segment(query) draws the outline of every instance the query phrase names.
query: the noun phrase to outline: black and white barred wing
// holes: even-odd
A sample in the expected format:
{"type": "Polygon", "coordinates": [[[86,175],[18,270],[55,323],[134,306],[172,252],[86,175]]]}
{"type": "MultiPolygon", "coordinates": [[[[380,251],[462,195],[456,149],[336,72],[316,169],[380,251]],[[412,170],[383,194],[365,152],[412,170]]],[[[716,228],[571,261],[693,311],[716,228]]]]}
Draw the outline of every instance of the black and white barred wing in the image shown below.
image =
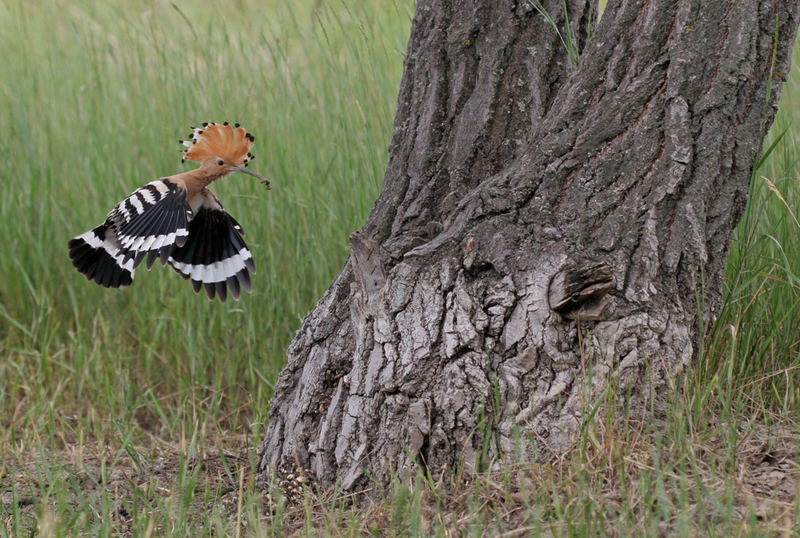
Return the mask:
{"type": "Polygon", "coordinates": [[[109,213],[108,220],[114,222],[116,235],[125,260],[132,259],[134,269],[147,254],[147,264],[148,270],[158,256],[164,265],[173,249],[185,244],[189,235],[188,224],[192,217],[192,211],[187,202],[185,190],[167,179],[159,179],[139,188],[121,202],[109,213]]]}
{"type": "Polygon", "coordinates": [[[184,244],[188,236],[188,222],[191,218],[191,210],[186,201],[185,191],[167,179],[158,179],[138,189],[114,207],[103,224],[69,241],[69,255],[74,266],[89,279],[105,287],[117,287],[130,285],[134,277],[134,270],[144,256],[149,254],[148,269],[159,256],[164,264],[171,251],[177,246],[184,244]]]}
{"type": "Polygon", "coordinates": [[[102,286],[115,288],[131,285],[134,275],[133,259],[127,259],[119,247],[119,243],[113,228],[113,223],[107,220],[105,223],[93,229],[70,240],[68,245],[70,258],[74,266],[89,279],[102,286]]]}
{"type": "Polygon", "coordinates": [[[201,207],[195,214],[189,225],[188,239],[184,245],[172,251],[168,263],[186,279],[191,279],[195,293],[204,287],[210,299],[214,299],[215,293],[224,303],[229,288],[233,298],[238,299],[241,288],[251,292],[250,273],[256,273],[252,255],[242,238],[243,230],[233,217],[223,210],[214,197],[210,207],[201,207]]]}

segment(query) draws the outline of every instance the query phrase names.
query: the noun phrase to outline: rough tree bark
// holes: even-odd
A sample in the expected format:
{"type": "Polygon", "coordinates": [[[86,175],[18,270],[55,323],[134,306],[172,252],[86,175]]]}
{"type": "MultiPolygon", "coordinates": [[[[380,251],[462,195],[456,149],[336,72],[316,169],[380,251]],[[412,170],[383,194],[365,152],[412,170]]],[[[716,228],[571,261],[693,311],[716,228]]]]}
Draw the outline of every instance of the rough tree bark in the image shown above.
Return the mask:
{"type": "MultiPolygon", "coordinates": [[[[723,268],[732,234],[744,208],[752,170],[764,133],[772,122],[797,29],[800,3],[795,0],[646,0],[611,0],[598,23],[596,0],[568,0],[566,5],[578,55],[574,66],[555,29],[525,0],[419,0],[412,25],[383,190],[364,228],[351,236],[351,255],[341,273],[303,323],[289,349],[288,363],[278,379],[260,459],[260,472],[303,473],[327,487],[338,479],[343,489],[359,488],[372,478],[385,484],[393,472],[403,477],[419,463],[436,475],[455,465],[473,466],[483,445],[489,458],[519,460],[567,450],[588,411],[609,387],[642,413],[658,413],[669,385],[693,360],[697,338],[695,289],[704,278],[705,319],[712,319],[720,308],[723,268]]],[[[541,2],[566,36],[561,0],[541,2]]]]}

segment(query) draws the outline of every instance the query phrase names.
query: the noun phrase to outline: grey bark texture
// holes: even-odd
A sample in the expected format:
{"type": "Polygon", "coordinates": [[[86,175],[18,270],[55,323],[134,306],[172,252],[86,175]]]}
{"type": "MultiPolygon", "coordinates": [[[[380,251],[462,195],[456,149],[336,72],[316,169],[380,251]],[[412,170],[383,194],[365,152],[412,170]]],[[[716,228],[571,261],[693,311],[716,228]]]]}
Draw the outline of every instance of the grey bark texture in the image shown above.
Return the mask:
{"type": "MultiPolygon", "coordinates": [[[[297,333],[276,385],[258,470],[294,475],[352,490],[406,476],[420,465],[435,476],[458,465],[471,472],[480,461],[524,460],[568,451],[588,412],[600,401],[626,401],[636,414],[660,413],[670,384],[692,363],[697,340],[696,292],[703,278],[705,320],[713,319],[720,307],[724,264],[734,228],[744,208],[753,167],[764,133],[772,123],[797,29],[800,3],[795,0],[736,1],[732,0],[611,0],[598,23],[596,1],[568,0],[566,4],[578,59],[574,66],[558,34],[531,3],[520,0],[419,0],[412,25],[383,189],[365,226],[351,236],[351,257],[297,333]]],[[[561,0],[542,1],[562,35],[567,35],[561,0]]]]}

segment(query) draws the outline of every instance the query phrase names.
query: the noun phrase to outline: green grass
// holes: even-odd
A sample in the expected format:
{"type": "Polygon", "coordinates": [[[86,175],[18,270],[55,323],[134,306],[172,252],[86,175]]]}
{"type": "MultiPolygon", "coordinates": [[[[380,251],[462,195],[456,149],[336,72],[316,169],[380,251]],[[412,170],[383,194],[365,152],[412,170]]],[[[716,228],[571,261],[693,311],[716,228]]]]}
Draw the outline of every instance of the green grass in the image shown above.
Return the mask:
{"type": "Polygon", "coordinates": [[[475,535],[542,531],[559,535],[673,533],[758,534],[798,528],[796,479],[800,405],[800,269],[799,182],[800,64],[786,84],[779,116],[765,148],[785,132],[754,177],[747,213],[735,236],[727,272],[725,309],[705,340],[702,359],[677,395],[667,423],[648,427],[618,416],[596,416],[575,454],[560,462],[511,468],[462,484],[454,477],[423,477],[393,487],[386,501],[352,506],[346,495],[308,490],[302,499],[283,499],[272,484],[263,492],[253,481],[254,459],[272,389],[293,332],[339,270],[347,254],[348,235],[362,224],[380,189],[413,3],[405,0],[277,2],[134,2],[121,3],[0,0],[0,185],[0,476],[0,535],[104,535],[125,533],[179,536],[254,534],[445,534],[448,530],[475,535]],[[113,292],[90,284],[69,265],[66,240],[100,222],[113,204],[146,181],[182,170],[178,140],[201,121],[241,121],[256,137],[254,170],[273,179],[271,192],[246,176],[232,177],[213,186],[228,210],[242,223],[257,265],[252,294],[225,305],[196,296],[170,269],[140,270],[132,288],[113,292]]]}
{"type": "Polygon", "coordinates": [[[200,415],[214,422],[239,416],[242,402],[257,402],[252,409],[265,410],[271,386],[297,323],[319,297],[346,258],[348,233],[359,227],[379,190],[401,61],[410,8],[385,2],[365,7],[341,4],[332,9],[286,8],[278,1],[266,9],[242,1],[219,13],[209,4],[178,9],[169,3],[133,2],[118,10],[101,3],[0,3],[0,47],[6,58],[0,80],[0,151],[4,155],[0,242],[9,246],[1,257],[3,373],[10,379],[37,380],[29,389],[4,393],[0,406],[13,406],[22,399],[48,403],[68,413],[90,401],[100,416],[113,416],[143,406],[174,428],[189,416],[188,403],[205,406],[200,415]],[[179,139],[201,121],[240,121],[257,136],[253,168],[273,179],[272,192],[243,175],[216,184],[217,195],[243,225],[258,264],[253,295],[224,305],[199,299],[169,269],[140,270],[134,286],[121,292],[92,287],[70,267],[65,248],[67,239],[100,222],[113,204],[144,182],[189,168],[180,164],[179,139]]]}

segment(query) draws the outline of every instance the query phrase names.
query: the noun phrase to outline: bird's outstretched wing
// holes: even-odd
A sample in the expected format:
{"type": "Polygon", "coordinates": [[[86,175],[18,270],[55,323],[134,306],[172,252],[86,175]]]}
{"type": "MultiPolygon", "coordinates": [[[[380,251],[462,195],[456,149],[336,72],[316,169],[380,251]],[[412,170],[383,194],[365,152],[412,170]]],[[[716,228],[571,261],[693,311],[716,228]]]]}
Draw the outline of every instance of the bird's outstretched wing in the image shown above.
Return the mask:
{"type": "Polygon", "coordinates": [[[113,223],[107,222],[70,240],[68,245],[70,258],[74,266],[89,279],[102,286],[115,288],[131,285],[134,275],[133,259],[125,259],[125,255],[120,250],[118,241],[113,229],[113,223]]]}
{"type": "Polygon", "coordinates": [[[233,298],[238,299],[241,288],[251,292],[250,274],[255,272],[253,258],[242,237],[244,233],[240,225],[222,207],[215,195],[206,189],[203,193],[203,203],[193,216],[188,229],[188,238],[184,244],[172,250],[167,262],[186,279],[191,279],[195,293],[203,286],[211,300],[216,294],[224,303],[229,288],[233,298]]]}
{"type": "Polygon", "coordinates": [[[135,191],[116,205],[106,219],[111,221],[125,260],[132,259],[134,268],[148,255],[147,264],[148,270],[158,256],[165,265],[171,251],[185,243],[188,236],[188,223],[192,217],[192,211],[186,199],[186,191],[168,179],[164,178],[151,182],[135,191]]]}
{"type": "Polygon", "coordinates": [[[147,268],[159,257],[164,265],[172,250],[185,243],[188,236],[188,222],[192,216],[191,209],[186,200],[186,191],[165,177],[149,183],[135,191],[116,205],[109,213],[103,224],[69,241],[69,252],[73,265],[90,280],[107,287],[117,287],[131,285],[134,275],[134,270],[147,254],[147,268]]]}

